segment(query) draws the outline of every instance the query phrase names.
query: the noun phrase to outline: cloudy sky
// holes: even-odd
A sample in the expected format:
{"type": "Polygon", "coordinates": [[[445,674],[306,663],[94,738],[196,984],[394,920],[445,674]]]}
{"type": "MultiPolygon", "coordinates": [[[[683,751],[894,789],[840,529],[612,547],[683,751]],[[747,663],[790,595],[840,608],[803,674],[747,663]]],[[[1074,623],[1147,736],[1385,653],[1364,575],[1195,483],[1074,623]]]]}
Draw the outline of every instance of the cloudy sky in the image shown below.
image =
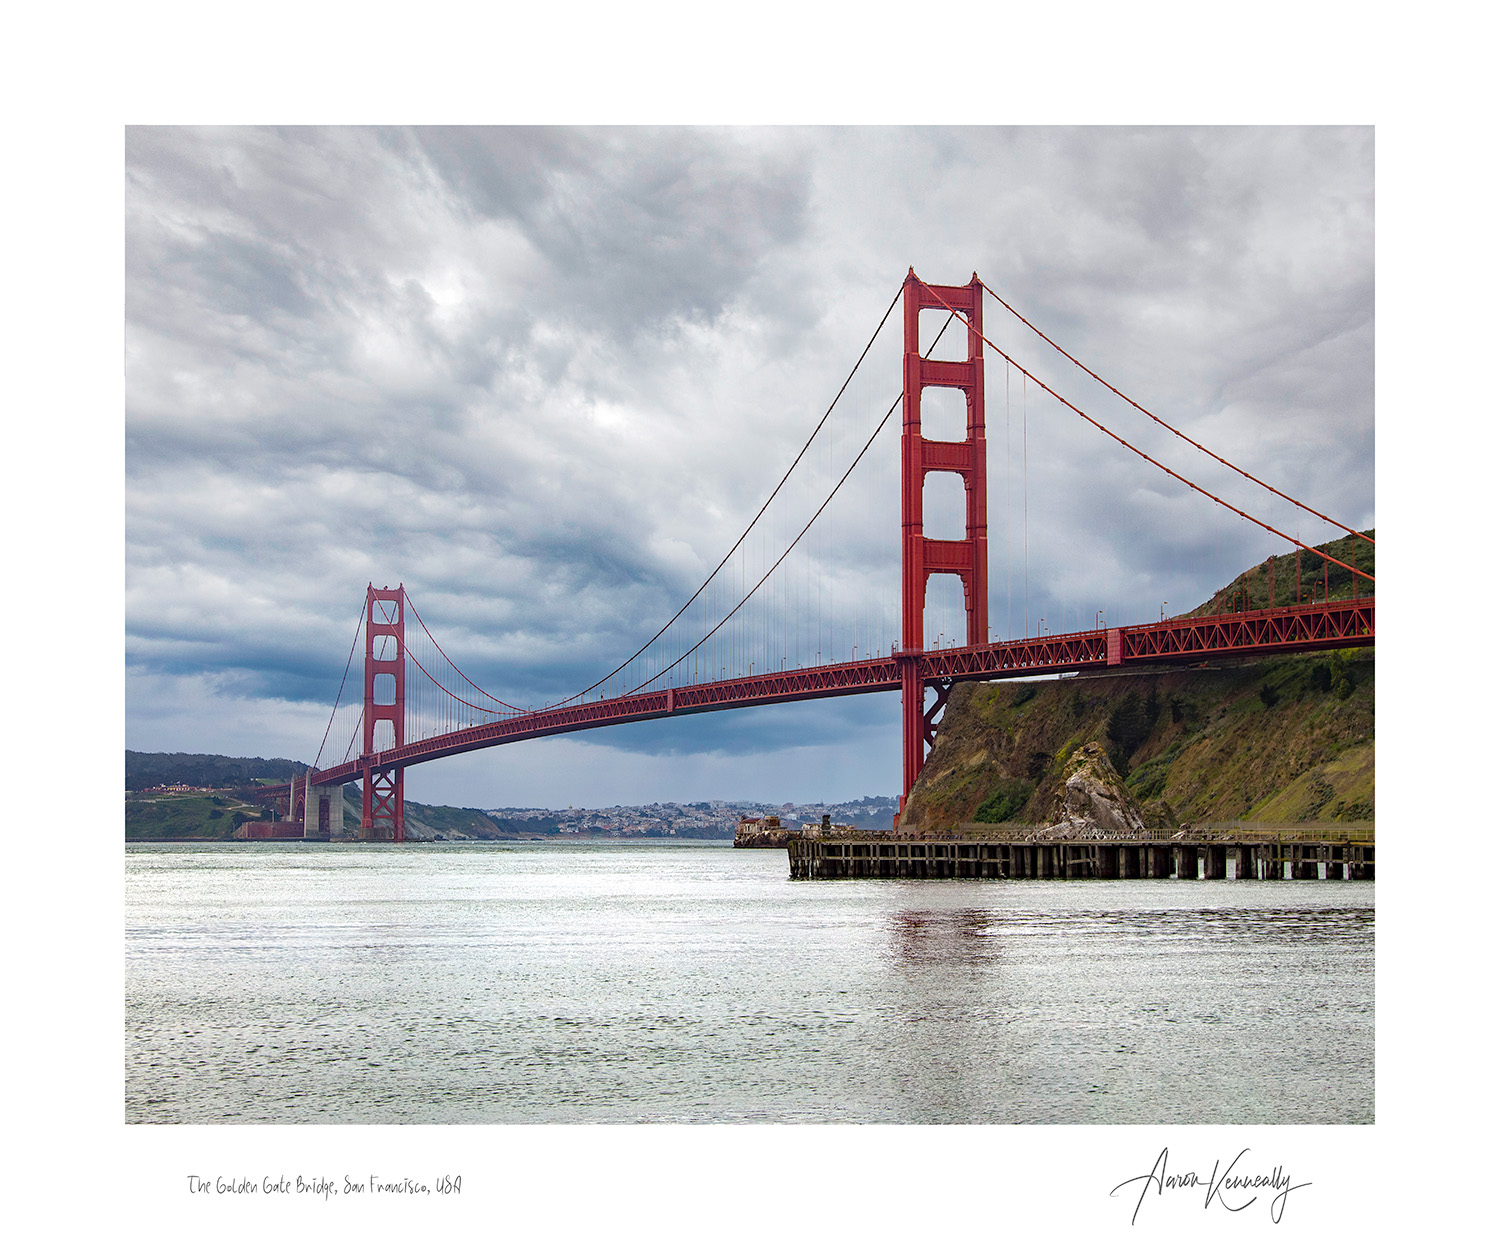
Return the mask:
{"type": "MultiPolygon", "coordinates": [[[[1117,388],[1245,469],[1356,528],[1374,525],[1374,133],[1369,127],[1157,129],[195,129],[135,127],[126,130],[126,746],[310,759],[317,753],[369,583],[404,584],[444,648],[499,696],[527,705],[584,688],[649,638],[718,562],[809,436],[907,273],[958,284],[973,273],[1117,388]]],[[[1090,625],[1098,608],[1120,622],[1190,609],[1244,567],[1287,545],[1192,494],[1013,377],[987,362],[992,621],[998,635],[1090,625]]],[[[881,695],[665,721],[501,748],[411,770],[411,798],[490,806],[759,796],[800,801],[895,792],[899,785],[898,696],[881,695]]],[[[1074,369],[992,303],[984,311],[989,336],[1071,400],[1194,481],[1310,543],[1335,533],[1173,439],[1074,369]]],[[[898,568],[894,438],[886,430],[820,551],[828,584],[868,586],[898,568]]],[[[883,334],[840,415],[839,470],[900,388],[898,339],[883,334]]]]}

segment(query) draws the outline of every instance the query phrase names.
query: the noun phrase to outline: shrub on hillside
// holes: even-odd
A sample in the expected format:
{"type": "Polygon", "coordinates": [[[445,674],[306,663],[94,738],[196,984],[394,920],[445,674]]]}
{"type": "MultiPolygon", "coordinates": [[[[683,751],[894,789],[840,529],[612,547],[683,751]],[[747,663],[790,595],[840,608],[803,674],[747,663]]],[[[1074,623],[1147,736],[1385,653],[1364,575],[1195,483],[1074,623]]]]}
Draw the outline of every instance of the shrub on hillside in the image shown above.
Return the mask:
{"type": "Polygon", "coordinates": [[[974,819],[981,823],[1002,823],[1010,820],[1023,810],[1035,789],[1034,783],[1020,780],[1007,780],[1001,784],[995,793],[978,808],[974,819]]]}
{"type": "Polygon", "coordinates": [[[1137,691],[1129,690],[1111,712],[1106,727],[1107,736],[1119,749],[1122,756],[1127,759],[1149,734],[1152,722],[1147,715],[1146,707],[1137,691]]]}

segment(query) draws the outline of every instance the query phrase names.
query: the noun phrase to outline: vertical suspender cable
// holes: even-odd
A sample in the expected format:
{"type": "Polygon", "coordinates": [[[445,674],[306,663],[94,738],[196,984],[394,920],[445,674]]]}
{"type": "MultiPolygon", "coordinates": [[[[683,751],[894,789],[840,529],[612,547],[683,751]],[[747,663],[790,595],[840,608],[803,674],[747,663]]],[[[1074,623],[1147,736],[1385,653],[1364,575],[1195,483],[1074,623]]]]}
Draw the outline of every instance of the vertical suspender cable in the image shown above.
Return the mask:
{"type": "Polygon", "coordinates": [[[1013,526],[1013,512],[1011,490],[1011,429],[1010,396],[1011,368],[1007,360],[1006,365],[1006,474],[1005,542],[1006,564],[1007,616],[1006,640],[1014,639],[1013,624],[1011,549],[1011,541],[1013,526]]]}
{"type": "Polygon", "coordinates": [[[1029,637],[1029,469],[1027,447],[1026,378],[1024,374],[1022,380],[1023,386],[1022,405],[1023,413],[1023,583],[1024,625],[1029,637]]]}

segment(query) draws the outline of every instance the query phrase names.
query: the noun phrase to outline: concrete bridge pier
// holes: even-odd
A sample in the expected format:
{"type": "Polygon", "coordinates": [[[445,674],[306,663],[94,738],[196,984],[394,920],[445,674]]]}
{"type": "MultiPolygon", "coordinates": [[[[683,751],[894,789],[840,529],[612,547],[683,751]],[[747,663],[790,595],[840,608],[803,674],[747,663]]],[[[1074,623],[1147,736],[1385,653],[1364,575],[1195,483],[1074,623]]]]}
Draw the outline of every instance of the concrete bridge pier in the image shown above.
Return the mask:
{"type": "Polygon", "coordinates": [[[307,785],[304,812],[303,834],[304,840],[339,840],[343,838],[344,819],[344,805],[341,785],[307,785]]]}

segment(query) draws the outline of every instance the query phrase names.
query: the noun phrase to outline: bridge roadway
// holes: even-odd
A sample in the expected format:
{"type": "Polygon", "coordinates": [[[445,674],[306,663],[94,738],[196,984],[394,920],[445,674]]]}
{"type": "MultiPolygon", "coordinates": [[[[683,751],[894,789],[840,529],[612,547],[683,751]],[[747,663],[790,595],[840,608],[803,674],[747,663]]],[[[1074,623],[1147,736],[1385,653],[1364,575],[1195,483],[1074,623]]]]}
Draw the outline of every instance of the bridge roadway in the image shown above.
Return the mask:
{"type": "Polygon", "coordinates": [[[716,710],[901,689],[903,665],[915,663],[923,685],[942,685],[958,681],[1194,663],[1217,658],[1245,658],[1374,644],[1374,597],[1112,628],[837,663],[557,706],[413,742],[311,774],[313,785],[333,785],[361,779],[366,764],[375,769],[402,767],[496,745],[615,724],[716,710]]]}

